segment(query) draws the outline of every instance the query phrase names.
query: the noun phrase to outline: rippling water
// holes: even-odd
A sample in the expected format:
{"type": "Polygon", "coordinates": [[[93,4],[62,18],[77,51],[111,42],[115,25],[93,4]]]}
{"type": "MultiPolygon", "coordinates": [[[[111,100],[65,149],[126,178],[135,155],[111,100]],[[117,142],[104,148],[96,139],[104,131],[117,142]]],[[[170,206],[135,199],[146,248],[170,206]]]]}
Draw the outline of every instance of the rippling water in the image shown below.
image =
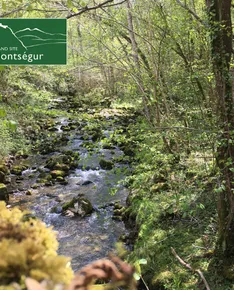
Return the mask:
{"type": "MultiPolygon", "coordinates": [[[[68,145],[60,148],[64,150],[69,150],[78,151],[81,157],[78,168],[70,172],[70,174],[67,178],[68,184],[66,185],[56,184],[52,186],[39,188],[33,191],[32,196],[26,196],[25,191],[36,181],[38,174],[37,167],[44,168],[46,157],[54,155],[53,153],[46,156],[33,156],[29,158],[31,168],[23,172],[24,179],[18,184],[22,191],[15,191],[11,199],[12,204],[20,204],[22,208],[29,208],[34,214],[45,222],[49,226],[53,226],[58,235],[59,247],[59,254],[61,254],[72,257],[72,266],[75,271],[93,260],[106,256],[113,248],[119,236],[126,232],[123,222],[112,220],[113,206],[112,202],[119,201],[124,204],[127,194],[127,190],[122,186],[118,184],[118,191],[114,196],[110,194],[110,189],[117,185],[119,181],[124,178],[124,171],[129,167],[116,163],[114,169],[110,171],[103,170],[99,168],[99,162],[100,158],[110,159],[124,154],[117,146],[114,150],[96,148],[95,153],[91,154],[81,146],[83,142],[80,135],[74,131],[68,145]],[[58,212],[61,202],[68,201],[79,194],[84,194],[92,203],[96,210],[92,215],[84,218],[72,217],[68,217],[55,213],[51,213],[51,209],[55,206],[58,206],[58,212]],[[102,207],[107,204],[111,204],[105,208],[102,207]]],[[[106,137],[111,132],[112,128],[105,130],[106,137]]],[[[62,132],[58,124],[58,134],[62,132]]],[[[62,124],[66,124],[66,120],[62,119],[62,124]]]]}

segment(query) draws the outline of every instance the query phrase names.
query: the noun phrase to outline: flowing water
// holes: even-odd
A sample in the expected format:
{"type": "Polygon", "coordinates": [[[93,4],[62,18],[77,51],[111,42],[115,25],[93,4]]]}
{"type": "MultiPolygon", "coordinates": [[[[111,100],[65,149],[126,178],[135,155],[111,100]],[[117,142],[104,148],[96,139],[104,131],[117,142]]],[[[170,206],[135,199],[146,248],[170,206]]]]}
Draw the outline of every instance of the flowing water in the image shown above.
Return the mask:
{"type": "MultiPolygon", "coordinates": [[[[127,232],[122,221],[113,220],[113,213],[114,202],[118,201],[124,205],[127,194],[127,190],[119,183],[125,176],[125,172],[129,170],[128,164],[115,163],[113,170],[104,170],[100,169],[99,162],[100,158],[104,158],[108,160],[123,155],[123,152],[117,147],[111,150],[101,148],[99,143],[92,154],[82,146],[83,140],[80,131],[73,130],[69,137],[68,145],[64,146],[60,146],[59,150],[70,150],[79,152],[80,156],[79,164],[77,168],[69,172],[69,176],[66,179],[68,183],[64,185],[57,183],[51,186],[45,186],[32,190],[32,195],[26,195],[26,192],[36,181],[40,171],[46,171],[45,164],[48,157],[59,153],[55,152],[45,155],[37,155],[31,156],[26,160],[30,165],[29,169],[25,170],[20,178],[12,177],[16,187],[10,201],[12,205],[20,205],[22,208],[31,210],[35,216],[43,220],[48,226],[52,226],[57,233],[59,244],[59,254],[72,257],[72,266],[75,271],[86,264],[96,259],[105,257],[113,248],[119,237],[127,232]],[[61,215],[61,203],[68,201],[80,194],[82,194],[90,200],[96,210],[89,216],[84,218],[76,217],[70,217],[61,215]],[[115,195],[110,195],[110,189],[117,185],[118,190],[115,195]],[[56,213],[52,213],[52,209],[56,206],[56,213]]],[[[114,128],[112,120],[106,121],[107,125],[104,133],[108,137],[114,128]]],[[[66,124],[67,120],[64,118],[59,120],[58,128],[57,134],[62,134],[61,125],[66,124]]]]}

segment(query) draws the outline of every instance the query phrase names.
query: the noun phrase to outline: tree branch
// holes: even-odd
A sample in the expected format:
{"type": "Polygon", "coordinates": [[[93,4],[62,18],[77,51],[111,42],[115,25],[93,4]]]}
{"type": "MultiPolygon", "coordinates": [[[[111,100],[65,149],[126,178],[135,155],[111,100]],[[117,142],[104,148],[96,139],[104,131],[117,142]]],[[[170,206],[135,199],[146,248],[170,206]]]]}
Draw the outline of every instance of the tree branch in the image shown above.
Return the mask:
{"type": "Polygon", "coordinates": [[[204,283],[207,290],[211,290],[203,274],[199,269],[197,270],[192,268],[190,264],[186,263],[185,261],[181,259],[175,251],[174,248],[171,247],[171,251],[172,253],[175,257],[180,263],[182,265],[191,271],[198,274],[201,278],[204,283]]]}
{"type": "Polygon", "coordinates": [[[88,6],[85,7],[79,10],[78,12],[67,16],[67,19],[80,15],[85,12],[87,11],[99,9],[97,8],[103,8],[119,5],[127,1],[125,0],[124,0],[121,2],[109,5],[105,5],[112,2],[115,0],[107,0],[102,3],[100,3],[95,6],[88,7],[88,6]]]}
{"type": "Polygon", "coordinates": [[[30,11],[34,11],[45,12],[50,13],[63,12],[67,12],[67,9],[62,9],[52,10],[48,10],[44,9],[32,8],[34,9],[30,9],[30,11]]]}
{"type": "Polygon", "coordinates": [[[192,10],[186,5],[179,0],[176,0],[176,1],[180,6],[186,10],[192,15],[193,15],[193,17],[197,20],[203,25],[207,26],[207,23],[206,23],[192,10]]]}
{"type": "Polygon", "coordinates": [[[26,4],[13,10],[8,12],[6,12],[0,15],[0,18],[2,18],[10,15],[11,14],[18,12],[22,10],[28,6],[30,4],[26,4]]]}

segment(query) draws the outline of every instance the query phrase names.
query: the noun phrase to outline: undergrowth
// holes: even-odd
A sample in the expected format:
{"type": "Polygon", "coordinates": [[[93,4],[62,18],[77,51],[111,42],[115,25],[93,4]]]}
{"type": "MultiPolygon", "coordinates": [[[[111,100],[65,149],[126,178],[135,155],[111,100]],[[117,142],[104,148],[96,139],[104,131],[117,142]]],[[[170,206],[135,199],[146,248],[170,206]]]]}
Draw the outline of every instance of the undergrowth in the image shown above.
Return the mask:
{"type": "Polygon", "coordinates": [[[184,267],[176,260],[171,251],[171,246],[175,249],[179,256],[196,269],[200,269],[204,274],[213,290],[234,289],[231,283],[211,271],[209,266],[214,256],[217,229],[216,192],[217,177],[214,156],[212,151],[214,138],[210,136],[206,138],[200,136],[201,144],[198,140],[195,144],[192,138],[199,140],[199,136],[189,135],[189,152],[183,144],[186,144],[186,133],[181,131],[163,132],[151,129],[139,118],[136,124],[128,127],[132,139],[136,145],[134,170],[133,175],[127,178],[126,183],[130,189],[128,215],[135,218],[138,230],[138,235],[134,244],[134,250],[129,256],[129,260],[133,263],[140,259],[147,259],[147,264],[142,266],[142,275],[149,285],[149,289],[168,289],[172,290],[191,289],[204,289],[203,283],[199,277],[184,267]],[[167,140],[170,140],[169,149],[167,140]],[[177,142],[176,147],[172,140],[177,142]]]}

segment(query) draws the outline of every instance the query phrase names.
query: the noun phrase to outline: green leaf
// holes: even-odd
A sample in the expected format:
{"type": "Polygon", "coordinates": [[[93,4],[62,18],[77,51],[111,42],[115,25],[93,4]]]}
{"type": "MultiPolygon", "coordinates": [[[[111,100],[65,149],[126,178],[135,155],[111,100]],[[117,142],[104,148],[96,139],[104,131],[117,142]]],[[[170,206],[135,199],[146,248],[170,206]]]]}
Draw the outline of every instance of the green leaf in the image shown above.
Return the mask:
{"type": "Polygon", "coordinates": [[[2,10],[6,10],[7,8],[5,1],[2,3],[2,10]]]}
{"type": "Polygon", "coordinates": [[[15,121],[11,120],[7,122],[9,123],[7,124],[8,126],[11,131],[15,131],[17,127],[17,123],[15,121]]]}
{"type": "Polygon", "coordinates": [[[141,276],[139,274],[135,273],[133,275],[136,281],[137,279],[137,281],[140,280],[141,276]]]}
{"type": "Polygon", "coordinates": [[[0,71],[6,70],[4,69],[7,67],[3,66],[0,66],[0,71]]]}
{"type": "Polygon", "coordinates": [[[72,0],[68,0],[67,2],[67,6],[68,8],[72,8],[73,6],[72,0]]]}
{"type": "Polygon", "coordinates": [[[5,110],[4,109],[0,109],[0,117],[4,118],[7,114],[5,110]]]}
{"type": "Polygon", "coordinates": [[[138,263],[143,265],[144,263],[144,265],[147,264],[147,260],[145,259],[140,259],[138,262],[138,263]]]}
{"type": "Polygon", "coordinates": [[[84,1],[81,1],[80,4],[83,8],[84,7],[88,4],[84,1]]]}
{"type": "Polygon", "coordinates": [[[73,7],[72,10],[74,13],[78,13],[78,9],[75,7],[73,7]]]}
{"type": "Polygon", "coordinates": [[[205,209],[205,206],[201,203],[200,202],[199,206],[201,209],[205,209]]]}

